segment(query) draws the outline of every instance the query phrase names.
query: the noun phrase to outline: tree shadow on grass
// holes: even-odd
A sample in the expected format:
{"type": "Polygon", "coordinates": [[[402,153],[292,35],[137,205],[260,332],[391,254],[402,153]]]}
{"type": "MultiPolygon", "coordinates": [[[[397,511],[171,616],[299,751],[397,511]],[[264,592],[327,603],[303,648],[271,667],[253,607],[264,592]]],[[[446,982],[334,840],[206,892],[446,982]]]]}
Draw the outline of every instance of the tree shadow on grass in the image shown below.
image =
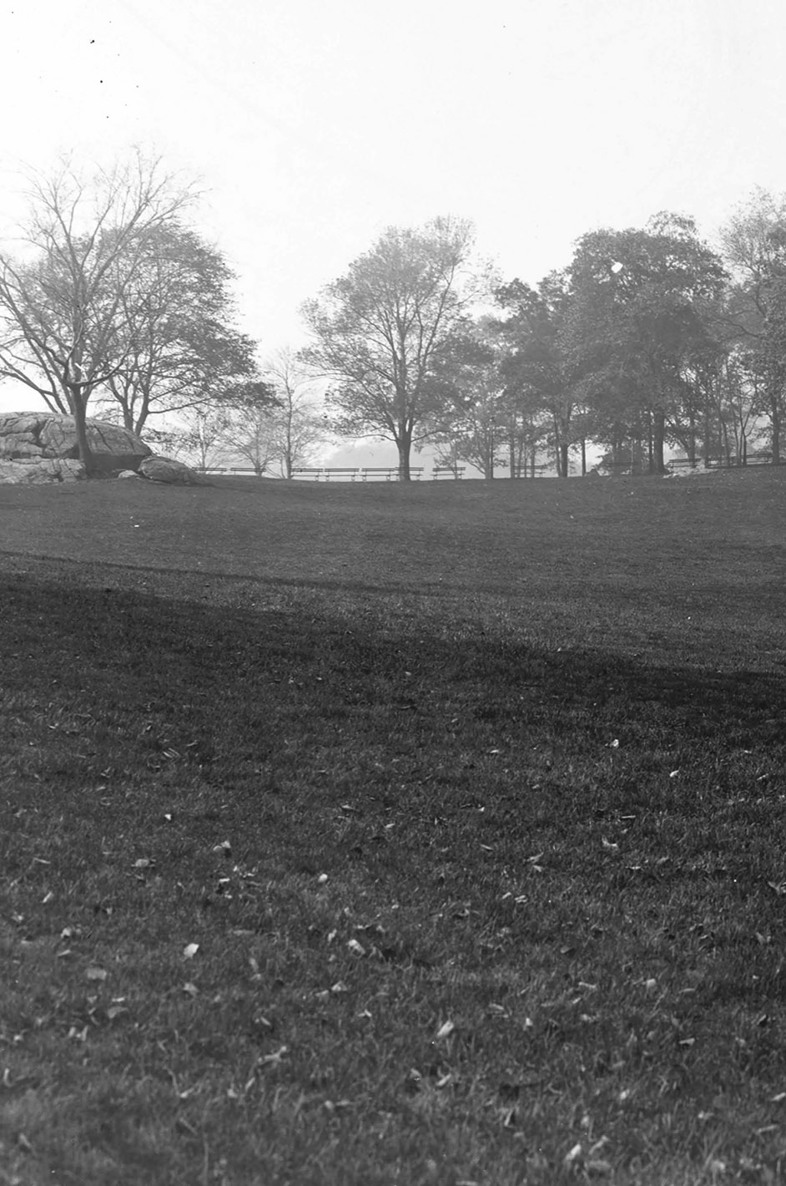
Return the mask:
{"type": "Polygon", "coordinates": [[[645,713],[654,706],[670,711],[678,724],[701,735],[714,734],[718,744],[760,744],[786,739],[786,677],[759,671],[720,672],[709,666],[716,657],[708,654],[708,668],[656,665],[611,652],[571,648],[556,650],[486,636],[481,630],[456,642],[430,631],[429,623],[391,623],[384,634],[358,620],[348,630],[346,615],[332,617],[327,599],[318,610],[311,604],[302,615],[291,609],[261,609],[159,597],[138,591],[59,584],[16,576],[0,579],[3,624],[0,687],[45,691],[58,687],[89,687],[99,674],[115,679],[118,699],[188,698],[194,711],[201,700],[216,707],[237,702],[247,710],[255,693],[300,685],[303,703],[312,702],[317,713],[328,689],[350,704],[378,702],[392,710],[431,711],[457,697],[471,701],[478,717],[510,722],[534,711],[555,717],[584,708],[591,717],[602,717],[605,705],[636,707],[645,713]]]}

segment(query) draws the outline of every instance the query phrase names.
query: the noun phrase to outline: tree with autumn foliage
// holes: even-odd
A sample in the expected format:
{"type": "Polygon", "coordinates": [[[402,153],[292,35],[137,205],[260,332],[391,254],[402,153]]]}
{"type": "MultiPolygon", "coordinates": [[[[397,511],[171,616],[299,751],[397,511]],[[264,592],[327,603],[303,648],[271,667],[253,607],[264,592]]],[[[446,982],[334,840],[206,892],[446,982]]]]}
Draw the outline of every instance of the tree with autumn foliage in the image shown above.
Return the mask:
{"type": "Polygon", "coordinates": [[[614,449],[627,442],[635,448],[645,442],[649,470],[664,473],[668,417],[681,398],[685,365],[708,348],[709,336],[705,314],[722,297],[726,276],[721,260],[699,237],[692,219],[666,213],[655,216],[644,229],[594,231],[580,238],[569,270],[569,312],[562,344],[568,365],[580,373],[597,421],[614,449]]]}
{"type": "Polygon", "coordinates": [[[410,454],[415,443],[431,438],[439,425],[444,389],[435,379],[440,363],[449,354],[453,338],[467,323],[471,308],[487,285],[485,276],[473,264],[473,229],[467,221],[438,217],[419,228],[389,227],[369,250],[351,263],[345,275],[329,284],[316,299],[307,302],[302,311],[313,340],[302,356],[314,373],[329,380],[327,403],[333,414],[333,426],[342,436],[373,435],[392,441],[398,450],[400,480],[410,480],[410,454]]]}

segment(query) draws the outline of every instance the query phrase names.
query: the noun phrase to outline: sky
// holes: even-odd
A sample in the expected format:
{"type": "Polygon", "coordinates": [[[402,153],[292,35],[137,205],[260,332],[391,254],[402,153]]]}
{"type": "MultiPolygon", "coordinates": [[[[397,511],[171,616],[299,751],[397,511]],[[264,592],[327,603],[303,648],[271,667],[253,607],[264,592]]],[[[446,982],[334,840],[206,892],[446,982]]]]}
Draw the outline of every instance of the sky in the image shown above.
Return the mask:
{"type": "MultiPolygon", "coordinates": [[[[63,153],[82,164],[111,164],[137,145],[198,185],[203,195],[193,217],[199,230],[219,246],[236,272],[241,327],[260,341],[262,354],[305,341],[298,307],[334,279],[390,225],[411,226],[446,213],[474,220],[479,253],[494,260],[503,278],[537,282],[548,270],[568,264],[576,237],[596,227],[642,226],[651,214],[666,209],[693,215],[708,239],[756,186],[786,193],[786,4],[778,0],[569,0],[386,0],[54,0],[20,0],[0,7],[4,59],[0,79],[0,237],[10,234],[25,209],[20,194],[27,169],[52,171],[63,153]]],[[[19,396],[0,391],[0,411],[19,408],[19,396]]]]}

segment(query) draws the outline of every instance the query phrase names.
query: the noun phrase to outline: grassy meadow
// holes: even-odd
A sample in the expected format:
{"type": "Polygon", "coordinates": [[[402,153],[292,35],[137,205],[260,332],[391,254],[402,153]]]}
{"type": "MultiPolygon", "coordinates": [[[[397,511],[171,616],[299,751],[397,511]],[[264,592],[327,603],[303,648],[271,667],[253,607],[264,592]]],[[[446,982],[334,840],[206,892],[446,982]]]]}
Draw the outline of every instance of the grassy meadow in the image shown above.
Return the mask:
{"type": "Polygon", "coordinates": [[[205,487],[177,488],[130,481],[0,490],[0,1186],[553,1186],[590,1180],[617,1186],[776,1183],[786,1180],[786,470],[759,469],[680,479],[322,485],[218,478],[205,487]]]}

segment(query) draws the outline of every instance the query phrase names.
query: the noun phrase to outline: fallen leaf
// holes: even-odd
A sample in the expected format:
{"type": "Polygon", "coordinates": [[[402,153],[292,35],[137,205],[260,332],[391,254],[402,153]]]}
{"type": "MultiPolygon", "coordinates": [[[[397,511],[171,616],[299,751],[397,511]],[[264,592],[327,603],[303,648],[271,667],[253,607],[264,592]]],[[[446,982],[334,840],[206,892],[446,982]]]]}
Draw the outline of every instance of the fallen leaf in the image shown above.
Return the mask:
{"type": "Polygon", "coordinates": [[[212,851],[215,853],[222,854],[228,858],[231,854],[231,845],[228,840],[224,840],[213,847],[212,851]]]}
{"type": "Polygon", "coordinates": [[[436,1039],[439,1040],[445,1039],[456,1030],[455,1022],[448,1020],[437,1030],[436,1039]]]}
{"type": "Polygon", "coordinates": [[[288,1049],[287,1045],[282,1045],[279,1050],[269,1055],[264,1056],[259,1060],[261,1064],[264,1064],[270,1066],[280,1065],[281,1062],[288,1049]]]}
{"type": "Polygon", "coordinates": [[[575,1144],[565,1156],[563,1160],[566,1167],[572,1166],[582,1158],[583,1151],[580,1143],[575,1144]]]}
{"type": "Polygon", "coordinates": [[[347,946],[352,953],[359,956],[365,956],[366,952],[364,947],[354,938],[348,941],[347,946]]]}
{"type": "Polygon", "coordinates": [[[187,995],[193,998],[197,996],[199,991],[197,987],[194,983],[190,982],[186,982],[183,986],[182,991],[187,995]]]}
{"type": "Polygon", "coordinates": [[[93,981],[98,981],[102,982],[106,980],[108,974],[106,970],[100,967],[92,966],[87,969],[85,974],[87,979],[93,981]]]}
{"type": "Polygon", "coordinates": [[[153,860],[145,858],[140,858],[134,862],[133,868],[138,869],[145,869],[153,866],[155,862],[153,860]]]}
{"type": "Polygon", "coordinates": [[[183,950],[183,959],[188,960],[193,959],[199,950],[199,944],[193,942],[188,944],[187,944],[183,950]]]}

